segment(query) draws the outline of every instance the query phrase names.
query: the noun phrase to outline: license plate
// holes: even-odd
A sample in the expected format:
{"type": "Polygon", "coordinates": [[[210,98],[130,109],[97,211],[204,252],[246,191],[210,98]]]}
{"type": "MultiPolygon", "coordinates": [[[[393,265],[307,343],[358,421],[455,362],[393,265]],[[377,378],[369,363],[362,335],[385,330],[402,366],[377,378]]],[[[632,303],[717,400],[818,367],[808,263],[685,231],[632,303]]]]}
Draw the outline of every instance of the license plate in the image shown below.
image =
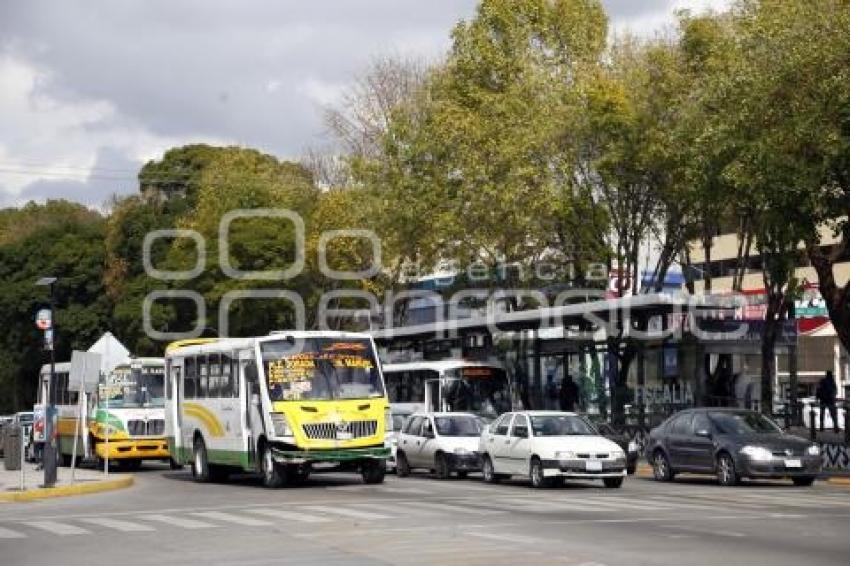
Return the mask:
{"type": "Polygon", "coordinates": [[[586,465],[586,471],[591,471],[595,472],[602,471],[603,466],[601,461],[587,461],[585,465],[586,465]]]}
{"type": "Polygon", "coordinates": [[[353,438],[353,434],[349,431],[341,432],[343,431],[338,431],[336,435],[337,440],[350,440],[353,438]]]}
{"type": "Polygon", "coordinates": [[[788,468],[802,468],[802,464],[801,460],[797,459],[794,459],[790,460],[785,460],[785,467],[788,468]]]}

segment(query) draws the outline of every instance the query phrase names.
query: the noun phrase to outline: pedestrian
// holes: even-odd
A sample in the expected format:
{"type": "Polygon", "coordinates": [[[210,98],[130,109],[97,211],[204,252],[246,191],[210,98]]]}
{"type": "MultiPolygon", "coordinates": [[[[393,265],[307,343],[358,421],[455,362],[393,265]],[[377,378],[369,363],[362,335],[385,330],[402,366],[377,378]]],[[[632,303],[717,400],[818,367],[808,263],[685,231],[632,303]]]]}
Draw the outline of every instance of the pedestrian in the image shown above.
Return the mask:
{"type": "Polygon", "coordinates": [[[567,374],[562,382],[561,387],[559,400],[561,411],[574,412],[579,395],[578,385],[574,381],[571,375],[567,374]]]}
{"type": "Polygon", "coordinates": [[[828,410],[832,419],[834,431],[838,434],[839,430],[837,415],[836,399],[837,395],[837,386],[832,371],[826,371],[825,375],[818,384],[816,392],[816,397],[820,405],[820,431],[824,432],[824,422],[826,409],[828,410]]]}

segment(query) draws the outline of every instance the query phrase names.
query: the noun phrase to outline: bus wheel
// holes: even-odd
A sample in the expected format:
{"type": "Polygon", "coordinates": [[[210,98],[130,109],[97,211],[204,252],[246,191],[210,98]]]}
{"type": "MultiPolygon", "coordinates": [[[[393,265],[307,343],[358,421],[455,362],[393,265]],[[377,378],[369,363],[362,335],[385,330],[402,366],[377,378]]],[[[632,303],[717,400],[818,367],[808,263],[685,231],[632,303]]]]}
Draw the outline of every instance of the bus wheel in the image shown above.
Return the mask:
{"type": "Polygon", "coordinates": [[[284,484],[285,478],[282,468],[274,460],[270,446],[264,444],[262,455],[262,469],[263,485],[268,488],[279,488],[284,484]]]}
{"type": "Polygon", "coordinates": [[[195,480],[200,483],[210,482],[210,478],[209,467],[206,448],[202,437],[198,437],[195,441],[193,451],[192,473],[195,480]]]}
{"type": "Polygon", "coordinates": [[[386,470],[386,465],[384,460],[366,460],[361,466],[361,474],[364,484],[379,484],[384,482],[386,470]]]}

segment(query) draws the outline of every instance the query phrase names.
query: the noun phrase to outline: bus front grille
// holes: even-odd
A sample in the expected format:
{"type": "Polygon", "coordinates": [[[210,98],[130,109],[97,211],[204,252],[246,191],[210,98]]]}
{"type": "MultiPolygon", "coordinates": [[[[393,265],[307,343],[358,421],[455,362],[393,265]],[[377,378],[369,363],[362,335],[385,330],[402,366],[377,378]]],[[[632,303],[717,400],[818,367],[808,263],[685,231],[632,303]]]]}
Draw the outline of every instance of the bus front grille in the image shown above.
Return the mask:
{"type": "Polygon", "coordinates": [[[160,419],[156,419],[147,421],[141,420],[129,420],[127,424],[127,428],[129,436],[160,436],[164,434],[164,420],[160,419]]]}
{"type": "Polygon", "coordinates": [[[331,440],[346,438],[356,439],[375,435],[377,431],[377,420],[364,420],[357,421],[334,423],[332,422],[304,424],[302,428],[307,438],[316,440],[320,439],[331,440]]]}

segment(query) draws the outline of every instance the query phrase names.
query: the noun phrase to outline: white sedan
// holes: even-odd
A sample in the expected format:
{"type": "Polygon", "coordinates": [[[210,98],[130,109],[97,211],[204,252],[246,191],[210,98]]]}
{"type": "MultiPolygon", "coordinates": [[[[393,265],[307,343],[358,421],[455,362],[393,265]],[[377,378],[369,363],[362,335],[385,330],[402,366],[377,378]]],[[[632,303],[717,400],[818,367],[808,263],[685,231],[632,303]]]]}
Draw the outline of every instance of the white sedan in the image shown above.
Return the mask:
{"type": "Polygon", "coordinates": [[[626,455],[618,445],[602,436],[583,418],[573,413],[545,411],[524,411],[504,414],[488,426],[480,436],[479,451],[482,457],[482,470],[485,482],[494,483],[503,478],[520,475],[528,477],[533,487],[540,488],[568,478],[587,479],[602,479],[607,488],[620,488],[626,475],[626,455]]]}

